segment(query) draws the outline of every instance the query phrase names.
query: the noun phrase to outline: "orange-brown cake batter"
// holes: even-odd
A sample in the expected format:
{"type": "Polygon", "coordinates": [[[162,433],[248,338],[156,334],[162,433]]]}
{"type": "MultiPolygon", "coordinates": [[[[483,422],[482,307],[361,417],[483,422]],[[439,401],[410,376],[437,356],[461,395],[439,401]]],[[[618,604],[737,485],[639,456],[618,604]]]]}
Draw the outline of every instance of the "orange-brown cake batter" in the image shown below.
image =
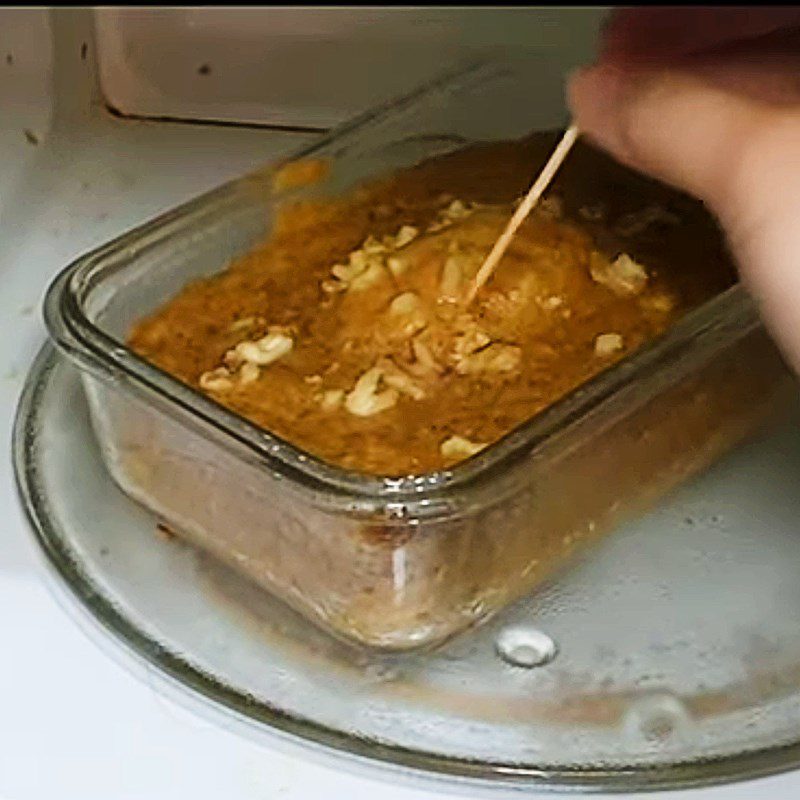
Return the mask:
{"type": "Polygon", "coordinates": [[[384,475],[422,473],[450,466],[491,444],[587,380],[666,330],[682,314],[732,283],[733,274],[716,229],[698,205],[617,166],[579,143],[554,187],[522,227],[490,281],[467,307],[462,294],[513,211],[513,206],[553,143],[545,133],[521,142],[477,146],[431,160],[355,190],[346,197],[302,202],[282,209],[269,240],[216,276],[193,283],[132,331],[129,345],[141,356],[252,421],[327,462],[361,472],[384,475]]]}

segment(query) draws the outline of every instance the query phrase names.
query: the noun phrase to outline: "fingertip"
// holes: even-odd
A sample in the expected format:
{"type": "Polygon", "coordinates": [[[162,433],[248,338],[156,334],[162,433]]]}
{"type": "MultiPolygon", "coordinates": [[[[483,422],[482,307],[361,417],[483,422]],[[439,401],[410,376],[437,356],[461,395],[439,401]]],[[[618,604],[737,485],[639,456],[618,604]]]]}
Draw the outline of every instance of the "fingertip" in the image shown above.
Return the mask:
{"type": "Polygon", "coordinates": [[[593,66],[578,69],[569,75],[567,82],[567,103],[575,123],[581,132],[591,140],[618,155],[620,145],[617,134],[616,117],[619,112],[624,95],[625,76],[619,69],[607,66],[593,66]]]}

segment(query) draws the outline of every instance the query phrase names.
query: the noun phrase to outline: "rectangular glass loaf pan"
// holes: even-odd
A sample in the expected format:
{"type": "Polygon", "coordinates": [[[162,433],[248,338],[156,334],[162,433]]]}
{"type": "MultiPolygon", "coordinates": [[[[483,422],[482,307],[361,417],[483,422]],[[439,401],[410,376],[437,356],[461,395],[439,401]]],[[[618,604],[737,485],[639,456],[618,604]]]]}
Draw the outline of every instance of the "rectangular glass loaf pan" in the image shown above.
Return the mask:
{"type": "Polygon", "coordinates": [[[232,182],[133,231],[76,261],[57,277],[46,296],[45,318],[54,341],[80,367],[95,432],[107,467],[122,490],[161,517],[181,537],[215,555],[335,635],[376,648],[402,650],[433,645],[474,624],[535,588],[571,555],[711,461],[750,432],[791,395],[793,385],[780,358],[759,323],[754,308],[738,283],[685,316],[664,336],[622,360],[476,456],[448,471],[399,479],[367,477],[324,464],[229,411],[134,355],[124,344],[131,325],[173,297],[189,280],[217,272],[267,236],[279,204],[327,192],[340,193],[364,180],[477,141],[509,140],[563,123],[560,79],[547,73],[546,63],[524,63],[480,66],[446,77],[347,125],[297,157],[328,159],[332,169],[325,183],[275,192],[277,166],[232,182]]]}

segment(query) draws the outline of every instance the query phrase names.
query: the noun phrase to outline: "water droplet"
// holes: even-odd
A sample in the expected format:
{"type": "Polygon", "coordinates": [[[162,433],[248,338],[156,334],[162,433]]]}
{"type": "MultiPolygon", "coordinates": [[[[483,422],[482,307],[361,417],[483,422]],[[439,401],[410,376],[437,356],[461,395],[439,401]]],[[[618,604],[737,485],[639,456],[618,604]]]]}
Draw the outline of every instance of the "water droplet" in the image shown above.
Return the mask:
{"type": "Polygon", "coordinates": [[[504,628],[499,634],[495,643],[498,656],[511,665],[524,668],[531,668],[544,665],[553,660],[557,653],[557,646],[550,636],[535,628],[518,626],[504,628]]]}

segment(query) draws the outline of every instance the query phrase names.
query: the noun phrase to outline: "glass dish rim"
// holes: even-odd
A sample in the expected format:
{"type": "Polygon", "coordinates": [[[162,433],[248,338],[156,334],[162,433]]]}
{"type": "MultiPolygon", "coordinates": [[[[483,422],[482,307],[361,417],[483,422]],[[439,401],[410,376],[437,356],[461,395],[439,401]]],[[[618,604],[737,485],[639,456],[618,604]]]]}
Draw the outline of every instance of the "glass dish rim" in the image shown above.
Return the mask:
{"type": "Polygon", "coordinates": [[[303,716],[293,715],[266,703],[254,703],[251,696],[195,665],[152,637],[125,616],[124,612],[82,566],[78,553],[71,548],[48,509],[48,503],[41,487],[36,463],[38,420],[41,410],[41,400],[53,370],[68,359],[47,341],[38,352],[26,379],[15,413],[12,437],[12,455],[16,489],[26,517],[48,567],[65,583],[71,594],[98,627],[112,635],[133,656],[159,669],[183,691],[206,700],[256,729],[263,725],[301,742],[381,767],[411,769],[423,777],[452,779],[495,788],[528,786],[539,790],[632,793],[640,791],[706,787],[769,776],[800,767],[800,740],[744,753],[657,766],[595,767],[556,767],[523,763],[479,760],[432,753],[346,733],[303,716]]]}
{"type": "MultiPolygon", "coordinates": [[[[587,381],[474,456],[449,469],[399,477],[372,476],[331,465],[240,416],[134,354],[123,342],[104,332],[84,311],[82,302],[107,271],[125,266],[130,249],[141,251],[160,243],[195,217],[208,215],[215,208],[242,197],[256,178],[288,161],[316,157],[351,133],[387,119],[432,92],[457,88],[458,81],[504,69],[504,61],[477,61],[447,73],[408,94],[369,111],[280,160],[224,184],[155,217],[72,261],[50,283],[43,303],[46,326],[53,341],[74,360],[107,376],[121,376],[138,389],[163,400],[172,413],[187,414],[192,423],[219,434],[217,442],[228,448],[234,445],[264,467],[338,504],[354,499],[367,500],[366,514],[395,503],[403,509],[398,516],[425,519],[450,514],[458,507],[458,496],[501,475],[576,420],[588,414],[634,380],[659,369],[690,345],[695,334],[720,321],[726,313],[737,315],[737,327],[743,331],[758,323],[756,310],[738,282],[682,317],[666,332],[587,381]]],[[[348,512],[358,514],[360,509],[350,506],[348,512]]]]}

